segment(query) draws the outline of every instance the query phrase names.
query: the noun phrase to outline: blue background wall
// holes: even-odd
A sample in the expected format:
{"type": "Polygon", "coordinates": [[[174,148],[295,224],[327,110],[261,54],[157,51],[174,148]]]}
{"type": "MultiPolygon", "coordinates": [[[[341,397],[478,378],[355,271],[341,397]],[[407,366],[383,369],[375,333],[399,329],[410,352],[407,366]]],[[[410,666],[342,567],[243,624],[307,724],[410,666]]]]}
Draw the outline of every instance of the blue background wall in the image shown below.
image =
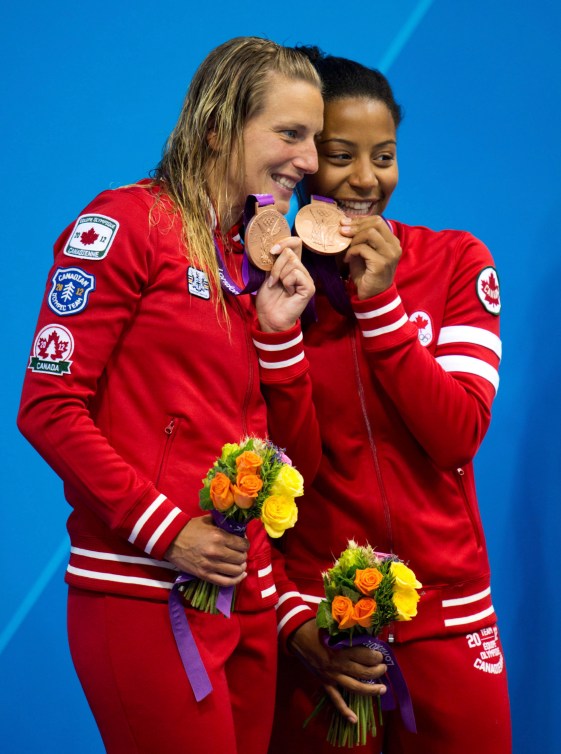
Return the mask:
{"type": "Polygon", "coordinates": [[[187,84],[196,66],[211,48],[233,35],[258,34],[286,44],[315,43],[333,53],[355,58],[386,71],[405,110],[399,145],[401,180],[388,215],[412,223],[469,229],[487,243],[495,256],[502,282],[504,358],[493,424],[477,459],[479,493],[493,568],[493,590],[509,667],[516,754],[558,752],[556,717],[561,699],[557,684],[561,669],[558,641],[561,610],[558,594],[560,420],[558,331],[555,303],[559,300],[561,219],[560,66],[557,50],[561,29],[561,6],[553,0],[396,0],[299,4],[291,20],[292,4],[261,6],[253,2],[195,4],[177,0],[99,0],[93,5],[55,0],[50,3],[24,2],[4,12],[2,51],[2,249],[7,321],[3,335],[2,480],[0,571],[0,739],[3,751],[99,754],[104,750],[73,671],[66,646],[64,566],[68,547],[64,527],[67,511],[59,481],[17,433],[14,423],[22,380],[54,239],[97,191],[138,179],[157,163],[165,138],[176,120],[187,84]]]}

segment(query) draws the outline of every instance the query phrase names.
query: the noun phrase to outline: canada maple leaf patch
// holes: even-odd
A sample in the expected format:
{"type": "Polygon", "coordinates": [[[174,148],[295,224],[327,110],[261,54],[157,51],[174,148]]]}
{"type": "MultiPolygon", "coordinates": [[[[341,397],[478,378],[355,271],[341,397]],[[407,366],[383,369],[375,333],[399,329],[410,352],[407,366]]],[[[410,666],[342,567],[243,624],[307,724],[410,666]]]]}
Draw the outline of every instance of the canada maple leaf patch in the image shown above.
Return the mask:
{"type": "Polygon", "coordinates": [[[484,308],[492,314],[497,315],[500,313],[501,307],[500,290],[498,278],[495,268],[491,267],[486,267],[479,275],[477,281],[477,294],[484,308]]]}
{"type": "Polygon", "coordinates": [[[432,322],[429,314],[423,311],[416,311],[408,318],[417,328],[418,339],[421,344],[426,347],[433,341],[433,331],[432,322]]]}
{"type": "Polygon", "coordinates": [[[64,254],[67,256],[95,261],[101,260],[106,257],[119,229],[118,221],[105,215],[97,214],[82,215],[78,218],[65,247],[64,254]]]}

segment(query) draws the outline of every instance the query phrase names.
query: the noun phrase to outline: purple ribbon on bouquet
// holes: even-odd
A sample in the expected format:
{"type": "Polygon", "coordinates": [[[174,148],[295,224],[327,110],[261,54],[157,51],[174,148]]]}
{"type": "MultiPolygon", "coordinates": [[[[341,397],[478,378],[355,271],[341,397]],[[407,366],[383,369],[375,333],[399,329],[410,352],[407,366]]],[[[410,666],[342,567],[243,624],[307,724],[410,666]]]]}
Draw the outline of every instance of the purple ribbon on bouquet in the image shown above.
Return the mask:
{"type": "MultiPolygon", "coordinates": [[[[178,587],[198,578],[188,573],[181,573],[176,579],[172,588],[169,599],[168,606],[173,633],[185,671],[197,701],[204,699],[212,690],[212,685],[198,649],[185,612],[185,602],[178,587]]],[[[225,516],[213,508],[211,514],[216,525],[223,530],[240,536],[244,536],[247,524],[237,522],[225,516]]],[[[230,617],[234,586],[229,587],[220,587],[216,605],[217,609],[226,617],[230,617]]]]}
{"type": "MultiPolygon", "coordinates": [[[[382,654],[384,662],[387,666],[387,671],[384,677],[388,678],[387,693],[381,697],[382,710],[387,711],[393,710],[398,706],[405,728],[412,733],[417,732],[411,697],[404,677],[399,667],[393,651],[387,643],[375,637],[367,635],[362,635],[353,638],[333,641],[331,637],[327,638],[326,643],[329,647],[335,649],[359,645],[363,645],[382,654]]],[[[382,679],[378,679],[375,683],[379,683],[382,679]]],[[[369,680],[364,683],[371,683],[369,680]]]]}

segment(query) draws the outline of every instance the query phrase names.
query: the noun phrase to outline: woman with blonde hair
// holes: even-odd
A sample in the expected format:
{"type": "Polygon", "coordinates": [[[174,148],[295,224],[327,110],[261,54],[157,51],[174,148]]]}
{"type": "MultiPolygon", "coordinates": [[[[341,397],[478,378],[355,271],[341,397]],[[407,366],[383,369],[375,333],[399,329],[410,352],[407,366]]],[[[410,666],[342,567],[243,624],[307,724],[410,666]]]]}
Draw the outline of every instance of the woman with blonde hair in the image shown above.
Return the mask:
{"type": "Polygon", "coordinates": [[[260,521],[249,525],[246,539],[220,530],[198,507],[200,483],[224,443],[267,433],[266,413],[259,382],[258,350],[283,356],[267,371],[268,378],[293,387],[295,432],[299,426],[300,393],[307,390],[307,363],[302,353],[299,317],[315,287],[300,261],[300,240],[288,237],[277,242],[276,261],[254,296],[245,295],[243,249],[240,239],[242,213],[248,194],[267,195],[280,211],[286,211],[294,186],[318,167],[314,139],[322,125],[322,101],[318,76],[302,54],[261,38],[232,39],[211,52],[195,74],[178,121],[152,179],[101,193],[58,238],[27,370],[18,420],[19,428],[62,479],[71,512],[68,523],[72,549],[67,570],[69,641],[74,664],[108,752],[158,754],[169,751],[262,754],[267,750],[273,714],[276,665],[275,577],[268,542],[260,521]],[[185,606],[190,629],[212,685],[212,693],[197,702],[179,656],[168,613],[167,598],[180,571],[221,586],[237,586],[236,608],[229,620],[185,606]]]}

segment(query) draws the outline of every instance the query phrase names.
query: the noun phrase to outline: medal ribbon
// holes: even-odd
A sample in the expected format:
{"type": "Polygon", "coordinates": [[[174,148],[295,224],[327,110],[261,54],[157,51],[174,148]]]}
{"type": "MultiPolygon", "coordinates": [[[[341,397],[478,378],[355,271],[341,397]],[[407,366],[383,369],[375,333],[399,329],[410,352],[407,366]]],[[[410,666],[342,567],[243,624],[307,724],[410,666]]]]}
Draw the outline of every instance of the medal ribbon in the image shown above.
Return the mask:
{"type": "MultiPolygon", "coordinates": [[[[330,637],[324,642],[331,648],[335,649],[352,646],[363,645],[381,653],[384,661],[388,668],[386,673],[381,679],[377,679],[374,683],[381,683],[383,678],[387,678],[387,693],[381,697],[382,709],[386,711],[393,710],[398,707],[405,728],[412,733],[416,733],[416,726],[412,702],[405,679],[399,667],[394,654],[389,645],[378,638],[366,635],[334,641],[330,637]]],[[[370,680],[365,683],[372,683],[370,680]]]]}
{"type": "MultiPolygon", "coordinates": [[[[212,692],[212,685],[198,649],[185,612],[185,602],[178,587],[198,578],[188,573],[181,573],[176,579],[172,588],[169,599],[168,606],[173,633],[184,668],[197,702],[201,701],[212,692]]],[[[246,524],[237,522],[224,516],[221,512],[213,509],[211,514],[216,525],[223,530],[243,537],[246,530],[246,524]]],[[[230,618],[234,587],[220,587],[216,603],[216,607],[226,618],[230,618]]]]}
{"type": "MultiPolygon", "coordinates": [[[[261,286],[266,277],[265,273],[254,266],[249,260],[244,250],[242,264],[242,273],[243,287],[239,286],[228,272],[221,250],[215,237],[214,242],[218,264],[218,268],[221,285],[224,290],[236,296],[256,292],[261,286]]],[[[243,218],[244,226],[246,226],[255,213],[255,204],[257,203],[259,207],[274,204],[274,197],[269,194],[252,194],[247,196],[243,214],[243,218]]]]}

